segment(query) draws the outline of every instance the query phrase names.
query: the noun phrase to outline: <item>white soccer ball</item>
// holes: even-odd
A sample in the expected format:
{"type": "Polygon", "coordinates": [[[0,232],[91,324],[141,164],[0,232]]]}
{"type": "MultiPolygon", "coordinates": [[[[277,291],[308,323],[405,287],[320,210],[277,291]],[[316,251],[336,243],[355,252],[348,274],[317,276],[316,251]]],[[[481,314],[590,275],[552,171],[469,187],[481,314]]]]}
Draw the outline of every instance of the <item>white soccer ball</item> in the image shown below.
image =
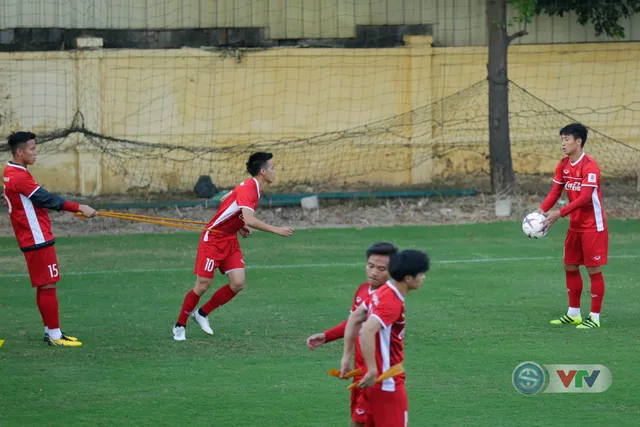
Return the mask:
{"type": "Polygon", "coordinates": [[[540,213],[534,212],[527,215],[524,219],[522,223],[522,229],[525,235],[532,239],[540,239],[544,237],[547,233],[547,227],[545,224],[546,217],[540,213]]]}

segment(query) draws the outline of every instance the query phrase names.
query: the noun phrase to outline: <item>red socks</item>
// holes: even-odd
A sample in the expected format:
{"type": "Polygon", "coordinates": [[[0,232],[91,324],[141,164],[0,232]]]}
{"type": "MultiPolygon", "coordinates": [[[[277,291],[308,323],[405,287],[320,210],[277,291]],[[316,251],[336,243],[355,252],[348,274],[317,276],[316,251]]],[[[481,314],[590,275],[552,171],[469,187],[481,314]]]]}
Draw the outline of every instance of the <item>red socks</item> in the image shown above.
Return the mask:
{"type": "Polygon", "coordinates": [[[179,324],[185,326],[190,315],[194,310],[199,302],[200,298],[192,289],[186,296],[177,322],[179,324]]]}
{"type": "Polygon", "coordinates": [[[56,288],[49,288],[45,289],[37,288],[36,301],[43,320],[44,325],[50,329],[59,329],[59,306],[56,293],[56,288]]]}
{"type": "Polygon", "coordinates": [[[583,287],[583,283],[581,275],[579,269],[574,271],[565,271],[566,275],[566,285],[568,290],[569,300],[569,307],[576,308],[580,308],[581,295],[583,287]]]}
{"type": "Polygon", "coordinates": [[[603,300],[605,289],[604,279],[601,271],[592,275],[590,275],[591,287],[591,313],[600,313],[601,308],[603,300]]]}
{"type": "Polygon", "coordinates": [[[203,313],[208,316],[212,311],[221,306],[227,303],[238,294],[232,290],[229,284],[227,284],[216,291],[208,302],[201,307],[203,313]]]}

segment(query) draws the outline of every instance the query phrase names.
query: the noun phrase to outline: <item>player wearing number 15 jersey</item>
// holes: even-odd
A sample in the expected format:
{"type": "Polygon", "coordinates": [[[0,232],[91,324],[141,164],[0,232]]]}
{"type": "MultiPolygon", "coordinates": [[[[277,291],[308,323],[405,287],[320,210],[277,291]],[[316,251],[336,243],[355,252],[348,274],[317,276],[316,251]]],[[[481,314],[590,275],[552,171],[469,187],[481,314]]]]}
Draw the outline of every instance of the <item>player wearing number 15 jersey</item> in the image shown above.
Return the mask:
{"type": "Polygon", "coordinates": [[[261,191],[265,186],[274,182],[276,173],[272,153],[258,152],[250,156],[246,165],[250,178],[241,183],[223,198],[216,214],[207,226],[207,230],[202,233],[197,253],[194,273],[197,277],[194,288],[186,295],[177,322],[173,328],[174,339],[178,341],[186,340],[186,324],[189,316],[193,317],[204,332],[213,335],[208,316],[213,310],[227,303],[244,288],[245,279],[244,262],[237,236],[238,232],[245,238],[251,234],[249,227],[287,237],[291,236],[294,230],[287,227],[275,227],[261,221],[255,217],[255,211],[258,207],[261,191]],[[201,297],[211,285],[216,267],[223,274],[228,275],[229,283],[216,291],[208,302],[199,309],[194,311],[201,297]]]}
{"type": "Polygon", "coordinates": [[[8,142],[14,159],[5,166],[3,177],[4,195],[13,228],[20,248],[24,254],[32,285],[36,290],[36,300],[45,328],[45,339],[51,346],[80,346],[81,344],[76,338],[64,335],[60,330],[59,319],[59,307],[56,291],[56,284],[60,279],[60,272],[54,246],[55,242],[47,209],[80,212],[87,217],[92,217],[97,214],[91,207],[64,200],[46,190],[37,184],[27,167],[35,163],[37,155],[36,142],[36,135],[29,132],[17,132],[9,137],[8,142]]]}
{"type": "Polygon", "coordinates": [[[559,318],[551,321],[552,325],[572,324],[581,329],[600,328],[600,314],[605,288],[601,267],[607,263],[608,249],[608,232],[604,210],[599,167],[593,158],[582,152],[587,139],[587,128],[579,123],[573,123],[561,129],[562,147],[565,157],[559,162],[554,175],[552,189],[538,210],[545,214],[549,226],[562,217],[570,215],[570,222],[564,246],[564,266],[569,299],[569,307],[567,313],[559,318]],[[587,269],[591,284],[591,310],[589,315],[583,322],[580,311],[580,306],[583,283],[579,268],[583,264],[587,269]],[[561,196],[564,188],[570,203],[559,210],[549,211],[561,196]]]}

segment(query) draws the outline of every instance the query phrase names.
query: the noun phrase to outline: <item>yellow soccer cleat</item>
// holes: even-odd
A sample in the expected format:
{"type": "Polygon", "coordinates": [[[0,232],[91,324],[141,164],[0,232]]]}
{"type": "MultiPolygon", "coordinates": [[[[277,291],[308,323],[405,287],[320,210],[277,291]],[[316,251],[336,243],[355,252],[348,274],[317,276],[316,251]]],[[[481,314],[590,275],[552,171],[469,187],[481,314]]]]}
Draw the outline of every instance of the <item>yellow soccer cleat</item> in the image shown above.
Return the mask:
{"type": "Polygon", "coordinates": [[[63,335],[60,339],[56,340],[49,338],[48,343],[49,346],[61,346],[78,347],[82,345],[83,344],[74,337],[70,337],[63,335]]]}
{"type": "Polygon", "coordinates": [[[600,322],[596,322],[591,316],[588,316],[583,323],[579,325],[575,328],[581,329],[585,329],[600,328],[600,322]]]}
{"type": "MultiPolygon", "coordinates": [[[[68,336],[63,333],[65,332],[62,332],[63,338],[65,338],[71,341],[77,341],[79,340],[75,337],[68,336]]],[[[49,342],[49,335],[50,334],[46,333],[44,335],[44,342],[49,342]]]]}
{"type": "Polygon", "coordinates": [[[580,325],[582,322],[582,318],[580,315],[572,317],[569,316],[565,314],[566,315],[564,315],[558,319],[551,320],[550,323],[552,325],[561,325],[565,324],[576,325],[580,325]]]}

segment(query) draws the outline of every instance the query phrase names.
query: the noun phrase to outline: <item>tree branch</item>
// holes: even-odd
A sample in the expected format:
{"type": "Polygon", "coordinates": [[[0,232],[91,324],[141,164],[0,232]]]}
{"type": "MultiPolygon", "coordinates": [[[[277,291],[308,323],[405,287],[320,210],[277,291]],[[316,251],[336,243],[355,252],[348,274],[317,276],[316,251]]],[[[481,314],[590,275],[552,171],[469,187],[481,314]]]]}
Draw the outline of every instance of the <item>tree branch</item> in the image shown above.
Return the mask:
{"type": "Polygon", "coordinates": [[[520,37],[522,37],[529,34],[527,30],[525,29],[523,29],[513,34],[508,36],[508,43],[510,43],[514,40],[520,37]]]}

